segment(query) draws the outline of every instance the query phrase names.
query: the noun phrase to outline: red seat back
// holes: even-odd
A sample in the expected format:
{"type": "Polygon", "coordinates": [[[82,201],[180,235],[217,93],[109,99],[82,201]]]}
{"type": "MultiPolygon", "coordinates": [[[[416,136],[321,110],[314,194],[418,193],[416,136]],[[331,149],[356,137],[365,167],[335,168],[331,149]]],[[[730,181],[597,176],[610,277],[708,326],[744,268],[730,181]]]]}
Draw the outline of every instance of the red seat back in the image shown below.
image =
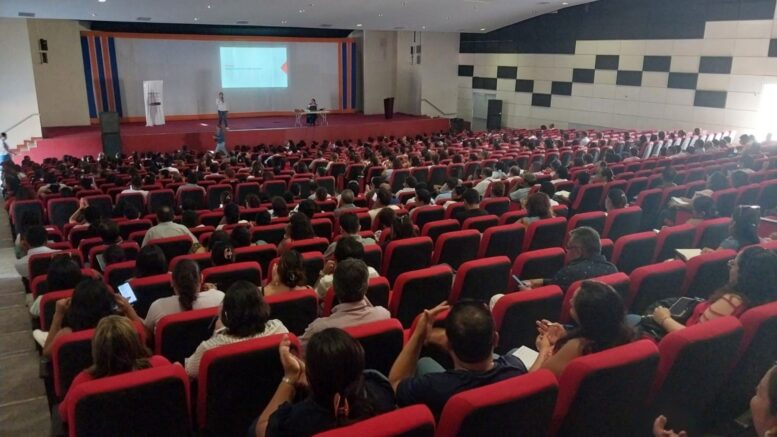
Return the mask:
{"type": "Polygon", "coordinates": [[[402,273],[397,278],[392,291],[390,303],[390,309],[392,316],[400,320],[405,328],[410,327],[415,317],[424,310],[432,308],[449,298],[453,277],[453,273],[448,265],[437,265],[432,267],[402,273]]]}
{"type": "Polygon", "coordinates": [[[633,313],[642,314],[648,306],[659,300],[670,297],[677,297],[681,295],[686,273],[686,264],[678,260],[674,260],[641,267],[633,271],[630,276],[631,282],[628,296],[624,301],[625,306],[633,313]]]}
{"type": "Polygon", "coordinates": [[[473,299],[488,303],[493,295],[507,292],[509,287],[511,266],[510,259],[504,256],[497,256],[488,258],[476,259],[462,263],[457,270],[452,290],[448,302],[452,305],[463,299],[473,299]]]}
{"type": "Polygon", "coordinates": [[[474,229],[449,232],[441,235],[436,242],[432,264],[448,264],[453,270],[457,270],[462,263],[476,259],[480,241],[480,233],[474,229]]]}
{"type": "Polygon", "coordinates": [[[563,295],[562,291],[557,285],[541,287],[529,290],[507,294],[500,298],[493,309],[493,314],[496,330],[499,334],[499,344],[496,350],[500,353],[506,353],[513,349],[526,345],[531,346],[537,337],[537,330],[536,321],[545,319],[556,323],[559,319],[563,295]]]}
{"type": "Polygon", "coordinates": [[[313,437],[346,437],[359,436],[386,437],[397,436],[434,437],[435,420],[429,408],[422,404],[405,407],[342,427],[317,434],[313,437]]]}
{"type": "Polygon", "coordinates": [[[523,251],[527,251],[541,249],[556,247],[562,247],[566,231],[567,223],[566,219],[562,217],[539,220],[531,223],[527,229],[524,241],[523,251]]]}
{"type": "Polygon", "coordinates": [[[390,242],[386,247],[384,253],[381,271],[381,275],[387,278],[392,285],[396,279],[401,273],[427,267],[431,263],[433,243],[429,237],[415,237],[401,240],[395,240],[390,242]]]}
{"type": "MultiPolygon", "coordinates": [[[[546,278],[552,277],[564,266],[566,253],[559,247],[523,252],[515,260],[511,272],[512,274],[522,280],[546,278]]],[[[518,284],[511,281],[510,290],[518,290],[518,284]]]]}

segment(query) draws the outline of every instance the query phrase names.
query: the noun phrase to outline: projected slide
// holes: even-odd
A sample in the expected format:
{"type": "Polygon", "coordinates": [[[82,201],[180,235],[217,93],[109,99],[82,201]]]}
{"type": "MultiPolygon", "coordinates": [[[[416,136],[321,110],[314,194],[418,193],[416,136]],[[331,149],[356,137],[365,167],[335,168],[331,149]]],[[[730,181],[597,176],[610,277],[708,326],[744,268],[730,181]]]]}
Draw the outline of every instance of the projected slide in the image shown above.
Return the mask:
{"type": "Polygon", "coordinates": [[[288,88],[287,51],[285,47],[220,47],[221,84],[223,88],[288,88]]]}

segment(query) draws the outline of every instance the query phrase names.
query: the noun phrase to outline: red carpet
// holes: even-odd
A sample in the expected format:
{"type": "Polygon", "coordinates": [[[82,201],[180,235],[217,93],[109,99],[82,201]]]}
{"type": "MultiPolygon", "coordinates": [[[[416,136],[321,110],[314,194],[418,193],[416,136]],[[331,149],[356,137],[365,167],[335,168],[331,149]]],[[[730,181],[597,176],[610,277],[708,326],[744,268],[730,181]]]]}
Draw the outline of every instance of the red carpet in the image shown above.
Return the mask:
{"type": "MultiPolygon", "coordinates": [[[[229,119],[230,129],[227,133],[227,147],[236,145],[279,144],[289,140],[317,141],[343,139],[365,139],[370,136],[385,135],[401,136],[435,132],[449,129],[449,120],[396,114],[392,120],[386,120],[382,115],[335,114],[328,116],[329,126],[294,127],[294,116],[279,116],[229,119]]],[[[126,123],[121,125],[123,152],[128,153],[135,151],[173,151],[185,144],[192,150],[212,150],[215,146],[212,139],[215,128],[215,120],[173,121],[163,126],[147,127],[141,123],[126,123]]],[[[99,128],[94,126],[44,128],[44,139],[37,141],[37,147],[24,154],[39,162],[48,157],[96,155],[102,150],[99,128]]]]}

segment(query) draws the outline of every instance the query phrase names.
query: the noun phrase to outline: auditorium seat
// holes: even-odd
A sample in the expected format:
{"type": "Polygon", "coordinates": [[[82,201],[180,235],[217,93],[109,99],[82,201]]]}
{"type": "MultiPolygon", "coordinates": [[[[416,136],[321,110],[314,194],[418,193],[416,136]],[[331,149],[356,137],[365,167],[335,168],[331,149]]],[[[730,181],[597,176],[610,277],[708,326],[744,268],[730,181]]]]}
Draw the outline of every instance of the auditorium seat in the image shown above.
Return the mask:
{"type": "Polygon", "coordinates": [[[735,208],[738,195],[738,190],[733,188],[721,190],[716,191],[712,194],[712,198],[715,203],[715,209],[721,217],[732,217],[735,208]]]}
{"type": "Polygon", "coordinates": [[[39,315],[38,320],[40,329],[45,332],[48,332],[56,309],[56,302],[61,299],[72,298],[73,289],[66,290],[52,291],[40,294],[41,298],[39,301],[39,315]]]}
{"type": "Polygon", "coordinates": [[[396,319],[388,319],[344,328],[344,330],[361,344],[364,350],[365,358],[365,369],[371,369],[379,371],[384,375],[388,375],[394,362],[401,351],[404,343],[404,331],[401,323],[396,319]]]}
{"type": "Polygon", "coordinates": [[[431,238],[435,244],[439,236],[447,232],[457,231],[460,230],[460,225],[458,221],[454,219],[444,219],[425,223],[422,228],[421,236],[426,236],[431,238]]]}
{"type": "Polygon", "coordinates": [[[305,290],[291,291],[265,297],[265,301],[270,307],[271,318],[281,320],[288,330],[296,335],[302,335],[307,327],[318,316],[318,298],[314,290],[305,290]]]}
{"type": "Polygon", "coordinates": [[[664,298],[681,296],[686,273],[686,264],[679,260],[674,260],[641,267],[634,270],[630,275],[631,282],[628,296],[624,299],[624,303],[631,313],[642,315],[648,306],[664,298]]]}
{"type": "Polygon", "coordinates": [[[461,264],[468,261],[476,259],[481,238],[480,233],[475,229],[450,232],[443,234],[437,239],[433,255],[432,264],[448,264],[454,271],[458,269],[461,264]]]}
{"type": "Polygon", "coordinates": [[[235,197],[236,197],[235,201],[240,205],[246,205],[246,197],[251,194],[259,196],[261,192],[261,187],[259,183],[255,182],[243,182],[236,185],[235,197]]]}
{"type": "Polygon", "coordinates": [[[657,226],[658,216],[661,207],[661,203],[663,192],[661,189],[650,189],[639,192],[634,206],[639,206],[643,211],[640,230],[645,231],[652,230],[657,226]]]}
{"type": "Polygon", "coordinates": [[[457,393],[447,401],[443,409],[435,435],[439,437],[460,436],[489,436],[514,435],[544,437],[548,435],[558,392],[558,384],[554,375],[549,371],[544,369],[534,373],[518,376],[491,384],[457,393]]]}
{"type": "Polygon", "coordinates": [[[739,187],[737,191],[736,205],[757,205],[759,196],[761,189],[761,185],[757,183],[751,183],[751,184],[739,187]]]}
{"type": "Polygon", "coordinates": [[[518,256],[522,249],[526,228],[520,224],[513,224],[509,225],[502,225],[489,227],[482,235],[478,252],[478,258],[498,256],[506,256],[510,259],[514,259],[518,256]]]}
{"type": "Polygon", "coordinates": [[[556,247],[562,247],[566,231],[567,220],[561,216],[556,218],[537,220],[529,225],[524,238],[523,251],[528,251],[556,247]]]}
{"type": "Polygon", "coordinates": [[[326,239],[327,241],[331,241],[333,237],[333,224],[331,220],[327,218],[315,218],[310,221],[312,229],[313,227],[314,234],[318,237],[326,239]]]}
{"type": "Polygon", "coordinates": [[[623,236],[639,232],[642,216],[642,211],[640,207],[636,206],[632,207],[622,208],[608,212],[602,236],[602,238],[607,238],[615,242],[623,236]]]}
{"type": "Polygon", "coordinates": [[[278,245],[284,238],[286,231],[287,223],[276,223],[278,224],[273,224],[261,226],[255,226],[251,228],[252,237],[251,238],[252,242],[263,241],[267,243],[278,245]]]}
{"type": "Polygon", "coordinates": [[[457,217],[458,213],[465,210],[464,202],[454,202],[445,207],[445,214],[444,219],[454,219],[457,217]]]}
{"type": "Polygon", "coordinates": [[[652,231],[637,233],[623,236],[616,242],[614,247],[611,261],[618,267],[618,270],[629,274],[635,269],[647,265],[652,264],[654,260],[655,249],[657,244],[657,237],[656,233],[652,231]]]}
{"type": "Polygon", "coordinates": [[[417,207],[410,211],[410,217],[412,222],[421,229],[423,229],[427,223],[444,220],[445,210],[442,206],[432,205],[417,207]]]}
{"type": "Polygon", "coordinates": [[[768,181],[761,183],[761,191],[760,191],[758,203],[761,207],[762,211],[767,211],[773,209],[777,206],[777,179],[773,179],[768,181]]]}
{"type": "Polygon", "coordinates": [[[431,261],[433,245],[430,237],[416,237],[392,241],[386,246],[381,271],[381,275],[387,278],[392,285],[397,278],[401,273],[424,268],[430,265],[431,261]]]}
{"type": "Polygon", "coordinates": [[[207,212],[198,215],[198,219],[199,223],[203,225],[208,227],[217,228],[221,222],[224,216],[222,209],[217,211],[207,212]]]}
{"type": "Polygon", "coordinates": [[[596,211],[601,207],[599,206],[604,190],[605,184],[599,183],[590,183],[580,187],[575,199],[570,208],[574,215],[575,214],[596,211]]]}
{"type": "Polygon", "coordinates": [[[708,253],[704,253],[694,257],[687,261],[686,265],[687,271],[683,286],[683,295],[689,297],[696,297],[707,299],[716,291],[725,286],[729,280],[729,261],[734,259],[737,255],[735,251],[731,250],[717,250],[708,253]]]}
{"type": "Polygon", "coordinates": [[[648,181],[648,177],[634,177],[629,179],[625,192],[629,201],[635,200],[641,192],[646,190],[648,181]]]}
{"type": "Polygon", "coordinates": [[[217,183],[217,184],[207,187],[206,195],[207,199],[207,209],[214,210],[222,207],[221,198],[222,194],[226,192],[232,195],[232,186],[228,184],[221,184],[217,183]]]}
{"type": "Polygon", "coordinates": [[[659,415],[664,415],[669,419],[667,429],[684,430],[690,435],[701,435],[703,428],[703,413],[715,398],[719,391],[726,389],[728,372],[735,363],[736,355],[743,333],[743,328],[739,320],[732,316],[715,319],[667,334],[660,342],[658,346],[660,357],[658,369],[651,393],[649,413],[646,418],[645,425],[649,426],[652,420],[659,415]],[[692,390],[688,385],[692,380],[692,390]]]}
{"type": "Polygon", "coordinates": [[[149,192],[147,200],[149,213],[155,214],[162,206],[166,206],[172,209],[175,207],[175,192],[171,189],[163,189],[159,190],[154,190],[149,192]]]}
{"type": "Polygon", "coordinates": [[[213,263],[211,257],[211,253],[207,252],[203,252],[201,253],[197,253],[184,255],[180,255],[172,259],[169,263],[168,269],[170,272],[174,271],[177,265],[182,261],[187,259],[196,262],[201,272],[208,268],[213,267],[213,263]]]}
{"type": "MultiPolygon", "coordinates": [[[[554,248],[542,249],[533,251],[523,252],[515,259],[511,272],[513,276],[525,281],[532,279],[551,278],[564,266],[566,254],[559,246],[554,248]]],[[[511,290],[518,290],[518,285],[515,281],[511,281],[511,290]]]]}
{"type": "Polygon", "coordinates": [[[28,269],[29,275],[28,280],[33,281],[38,275],[44,275],[48,273],[51,262],[54,257],[65,256],[69,257],[81,267],[85,266],[80,252],[77,248],[63,251],[46,253],[35,254],[28,257],[28,269]]]}
{"type": "Polygon", "coordinates": [[[499,343],[496,349],[498,353],[504,354],[523,345],[535,349],[535,341],[538,334],[536,321],[545,319],[556,323],[559,319],[563,296],[562,291],[558,286],[552,285],[507,294],[500,298],[493,309],[495,328],[499,335],[499,343]]]}
{"type": "Polygon", "coordinates": [[[405,328],[409,328],[415,317],[425,309],[431,309],[449,298],[454,274],[448,265],[437,265],[432,267],[417,269],[400,274],[396,279],[390,298],[389,309],[393,317],[397,318],[405,328]]]}
{"type": "Polygon", "coordinates": [[[151,221],[143,219],[138,219],[118,223],[119,232],[123,239],[128,239],[130,234],[135,231],[146,230],[150,229],[152,225],[151,221]]]}
{"type": "Polygon", "coordinates": [[[141,230],[139,231],[135,231],[129,234],[128,240],[136,242],[138,245],[142,245],[142,243],[144,239],[147,232],[147,230],[141,230]]]}
{"type": "Polygon", "coordinates": [[[137,298],[137,300],[133,306],[138,315],[142,318],[146,316],[149,308],[153,302],[157,299],[174,295],[172,284],[172,276],[169,272],[163,274],[139,278],[135,278],[129,281],[132,288],[137,298]]]}
{"type": "Polygon", "coordinates": [[[115,204],[118,208],[118,213],[124,215],[124,209],[128,205],[132,206],[142,215],[146,213],[146,198],[143,193],[135,192],[130,192],[126,193],[121,193],[117,196],[115,204]]]}
{"type": "Polygon", "coordinates": [[[676,254],[675,250],[680,249],[693,248],[693,245],[696,233],[696,227],[685,224],[662,228],[658,234],[655,256],[655,261],[660,262],[674,258],[676,254]]]}
{"type": "Polygon", "coordinates": [[[190,310],[163,316],[157,323],[155,329],[154,354],[163,356],[174,363],[178,362],[184,365],[184,360],[193,354],[202,341],[209,339],[213,335],[215,320],[219,317],[220,307],[216,307],[190,310]]]}
{"type": "Polygon", "coordinates": [[[565,244],[569,237],[569,232],[577,228],[584,226],[590,227],[596,230],[602,236],[605,227],[605,223],[607,219],[607,214],[602,211],[593,211],[591,212],[581,213],[573,215],[568,221],[564,241],[565,244]]]}
{"type": "Polygon", "coordinates": [[[259,263],[262,268],[262,272],[268,272],[270,262],[277,257],[277,247],[273,244],[264,244],[260,245],[253,245],[239,248],[235,248],[234,252],[235,262],[240,262],[253,261],[259,263]]]}
{"type": "Polygon", "coordinates": [[[448,304],[454,304],[460,300],[476,300],[488,303],[493,295],[507,292],[509,287],[511,266],[510,259],[504,256],[476,259],[462,263],[456,273],[451,293],[448,299],[448,304]]]}
{"type": "Polygon", "coordinates": [[[485,232],[489,228],[498,225],[499,221],[498,217],[494,215],[485,215],[483,216],[471,217],[466,219],[462,224],[462,230],[476,230],[481,233],[485,232]]]}
{"type": "Polygon", "coordinates": [[[202,270],[202,279],[204,283],[214,283],[220,291],[227,291],[236,281],[247,281],[258,286],[262,286],[262,270],[260,264],[254,261],[248,261],[244,262],[236,262],[224,265],[211,267],[202,270]]]}
{"type": "Polygon", "coordinates": [[[370,267],[374,268],[377,272],[381,272],[382,266],[383,253],[380,246],[376,244],[370,245],[364,245],[364,262],[370,267]]]}
{"type": "Polygon", "coordinates": [[[313,437],[349,437],[358,436],[381,437],[433,437],[435,429],[435,419],[428,407],[421,404],[416,404],[379,415],[345,426],[337,428],[317,434],[313,437]]]}
{"type": "Polygon", "coordinates": [[[635,342],[577,358],[569,363],[559,378],[559,391],[553,417],[553,423],[550,435],[567,436],[583,435],[600,436],[625,436],[642,434],[644,430],[634,428],[643,409],[653,383],[659,359],[658,351],[654,343],[648,340],[640,340],[635,342]]]}
{"type": "Polygon", "coordinates": [[[168,262],[177,256],[190,253],[192,245],[193,244],[191,238],[187,235],[181,235],[179,236],[166,238],[162,238],[150,240],[147,244],[150,245],[156,245],[163,251],[168,262]]]}
{"type": "Polygon", "coordinates": [[[731,223],[732,222],[731,218],[725,217],[715,219],[705,220],[698,224],[696,228],[693,245],[692,247],[702,249],[704,248],[717,249],[722,241],[729,236],[731,223]]]}
{"type": "MultiPolygon", "coordinates": [[[[197,417],[200,430],[209,435],[218,435],[243,436],[252,422],[261,412],[271,399],[283,377],[283,370],[279,356],[278,347],[284,335],[278,334],[260,338],[247,340],[211,349],[204,353],[201,360],[197,382],[197,417]]],[[[288,335],[293,347],[299,349],[299,342],[294,335],[288,335]]]]}
{"type": "MultiPolygon", "coordinates": [[[[604,283],[610,285],[621,297],[625,301],[628,296],[630,288],[630,277],[624,273],[620,272],[612,274],[595,277],[588,280],[604,283]]],[[[574,322],[571,316],[572,300],[575,294],[582,284],[583,280],[579,280],[571,284],[569,288],[565,291],[564,298],[562,303],[560,319],[562,323],[569,324],[574,322]]]]}
{"type": "Polygon", "coordinates": [[[318,237],[312,238],[292,241],[286,245],[286,250],[290,251],[295,250],[300,253],[311,252],[325,252],[329,245],[329,239],[318,237]]]}
{"type": "Polygon", "coordinates": [[[527,211],[524,209],[518,210],[510,211],[501,215],[499,221],[499,225],[505,225],[512,224],[527,216],[527,211]]]}
{"type": "Polygon", "coordinates": [[[336,182],[335,177],[331,176],[323,176],[321,177],[315,177],[315,183],[320,187],[324,187],[327,191],[328,194],[334,196],[335,194],[335,186],[336,182]]]}
{"type": "MultiPolygon", "coordinates": [[[[108,246],[104,244],[100,244],[90,248],[88,258],[90,267],[95,270],[101,271],[101,268],[97,260],[97,256],[104,253],[108,246]]],[[[122,248],[125,256],[125,260],[135,260],[140,250],[139,245],[135,242],[129,241],[118,244],[118,246],[122,248]]]]}
{"type": "Polygon", "coordinates": [[[186,436],[192,435],[192,424],[190,402],[189,380],[182,366],[166,365],[102,378],[81,384],[74,388],[69,402],[72,402],[68,417],[61,419],[67,422],[69,435],[73,437],[82,436],[125,435],[148,436],[153,435],[186,436]]]}
{"type": "Polygon", "coordinates": [[[283,196],[287,189],[287,182],[282,179],[276,179],[263,182],[261,186],[261,190],[271,198],[277,196],[283,196]]]}
{"type": "Polygon", "coordinates": [[[82,239],[79,243],[78,250],[81,256],[85,261],[89,261],[89,254],[92,248],[97,246],[102,245],[102,238],[98,237],[91,237],[82,239]]]}
{"type": "Polygon", "coordinates": [[[500,217],[509,210],[510,200],[508,197],[493,197],[481,200],[480,207],[491,215],[496,215],[494,216],[500,217]]]}
{"type": "Polygon", "coordinates": [[[115,263],[107,266],[103,274],[103,281],[108,285],[112,287],[115,291],[118,286],[126,282],[135,276],[135,261],[124,261],[126,262],[115,263]]]}
{"type": "Polygon", "coordinates": [[[74,198],[57,198],[47,201],[48,223],[61,229],[68,223],[70,218],[79,208],[79,201],[74,198]]]}
{"type": "MultiPolygon", "coordinates": [[[[365,296],[373,306],[381,306],[387,309],[389,309],[390,287],[385,277],[375,277],[373,278],[369,278],[367,290],[365,296]]],[[[322,307],[322,316],[326,317],[331,315],[333,307],[340,303],[332,287],[330,287],[324,297],[322,307]]]]}

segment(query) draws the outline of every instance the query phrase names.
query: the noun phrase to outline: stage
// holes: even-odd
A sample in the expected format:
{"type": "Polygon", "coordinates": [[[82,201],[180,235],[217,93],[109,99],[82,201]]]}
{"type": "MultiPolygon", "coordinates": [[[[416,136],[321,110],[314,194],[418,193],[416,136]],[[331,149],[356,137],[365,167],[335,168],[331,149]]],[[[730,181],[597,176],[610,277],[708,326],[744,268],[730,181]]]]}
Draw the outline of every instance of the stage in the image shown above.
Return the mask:
{"type": "MultiPolygon", "coordinates": [[[[328,125],[294,127],[295,115],[240,118],[229,118],[229,129],[226,135],[228,149],[237,145],[280,144],[289,140],[310,142],[315,141],[345,139],[364,139],[380,135],[395,136],[427,134],[449,129],[449,120],[444,118],[432,118],[399,114],[388,120],[381,115],[343,114],[329,114],[328,125]]],[[[206,120],[170,121],[162,126],[147,127],[142,123],[122,123],[120,128],[124,154],[136,151],[173,151],[186,144],[191,150],[205,151],[214,149],[213,135],[215,131],[216,118],[206,120]]],[[[102,151],[101,136],[98,126],[44,128],[44,138],[37,141],[37,147],[19,154],[39,162],[48,157],[96,155],[102,151]]],[[[17,163],[21,158],[15,157],[17,163]]]]}

